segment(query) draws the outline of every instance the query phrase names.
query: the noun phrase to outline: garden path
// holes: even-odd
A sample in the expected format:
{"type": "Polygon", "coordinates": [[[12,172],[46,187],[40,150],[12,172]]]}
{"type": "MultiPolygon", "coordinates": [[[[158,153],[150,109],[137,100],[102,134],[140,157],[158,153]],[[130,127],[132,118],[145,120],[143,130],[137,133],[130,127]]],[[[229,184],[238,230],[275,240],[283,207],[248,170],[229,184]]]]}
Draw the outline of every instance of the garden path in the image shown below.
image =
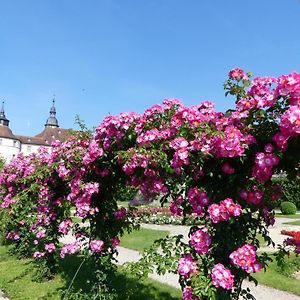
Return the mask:
{"type": "Polygon", "coordinates": [[[1,290],[0,291],[0,300],[10,300],[8,298],[4,297],[4,296],[1,290]]]}
{"type": "MultiPolygon", "coordinates": [[[[282,244],[284,239],[286,239],[288,236],[280,234],[281,230],[287,230],[300,231],[300,226],[285,224],[284,223],[295,221],[297,219],[283,218],[276,218],[276,222],[275,222],[274,226],[273,226],[269,228],[269,232],[270,236],[276,245],[278,244],[282,244]]],[[[188,243],[188,238],[189,226],[183,226],[175,225],[177,226],[170,225],[166,225],[146,224],[141,225],[145,228],[156,230],[165,230],[170,231],[171,235],[175,235],[182,234],[184,237],[184,241],[188,243]]],[[[260,248],[261,251],[271,252],[277,250],[271,246],[267,246],[265,247],[260,248]]],[[[299,220],[300,218],[300,213],[299,215],[299,220]]]]}

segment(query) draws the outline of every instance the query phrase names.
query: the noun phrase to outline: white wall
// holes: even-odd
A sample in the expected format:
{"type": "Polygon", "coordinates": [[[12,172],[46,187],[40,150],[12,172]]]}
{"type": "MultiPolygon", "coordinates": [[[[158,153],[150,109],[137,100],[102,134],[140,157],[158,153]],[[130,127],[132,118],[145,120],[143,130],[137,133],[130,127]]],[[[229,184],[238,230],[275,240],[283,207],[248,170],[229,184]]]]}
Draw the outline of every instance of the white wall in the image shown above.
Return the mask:
{"type": "MultiPolygon", "coordinates": [[[[36,153],[41,146],[40,145],[30,144],[23,144],[18,140],[8,138],[0,137],[0,157],[5,159],[5,160],[7,164],[16,156],[21,152],[25,155],[28,155],[32,153],[36,153]]],[[[43,146],[49,149],[51,149],[51,147],[49,146],[43,146]]]]}
{"type": "Polygon", "coordinates": [[[36,153],[38,150],[40,146],[41,145],[26,144],[22,144],[21,147],[21,151],[24,155],[28,155],[32,153],[36,153]]]}
{"type": "Polygon", "coordinates": [[[8,138],[0,137],[0,151],[1,157],[3,157],[6,161],[8,163],[20,152],[21,144],[19,140],[12,139],[8,138]]]}

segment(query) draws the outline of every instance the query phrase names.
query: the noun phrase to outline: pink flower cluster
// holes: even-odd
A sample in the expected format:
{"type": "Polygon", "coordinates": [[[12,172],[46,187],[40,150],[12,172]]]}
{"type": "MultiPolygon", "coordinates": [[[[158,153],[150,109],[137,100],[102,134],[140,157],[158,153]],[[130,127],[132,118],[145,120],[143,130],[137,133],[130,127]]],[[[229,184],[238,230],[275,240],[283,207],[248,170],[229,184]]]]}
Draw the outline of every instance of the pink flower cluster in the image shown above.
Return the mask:
{"type": "Polygon", "coordinates": [[[46,235],[46,234],[45,230],[41,230],[36,233],[36,238],[41,239],[43,239],[46,235]]]}
{"type": "Polygon", "coordinates": [[[100,147],[99,147],[98,143],[94,140],[93,139],[90,143],[88,150],[86,154],[83,158],[83,163],[86,165],[88,165],[98,158],[102,156],[103,156],[104,152],[102,148],[100,147]]]}
{"type": "Polygon", "coordinates": [[[256,100],[252,98],[248,99],[247,98],[245,99],[243,98],[239,100],[238,101],[236,105],[237,110],[240,112],[247,110],[249,110],[256,107],[257,103],[257,101],[256,100]]]}
{"type": "Polygon", "coordinates": [[[4,198],[3,201],[0,206],[2,208],[9,208],[11,204],[15,203],[16,201],[16,200],[12,198],[11,194],[7,194],[4,198]]]}
{"type": "Polygon", "coordinates": [[[187,286],[183,289],[182,296],[182,300],[199,300],[199,298],[195,296],[193,298],[193,290],[191,286],[187,286]]]}
{"type": "Polygon", "coordinates": [[[183,198],[181,195],[179,196],[175,199],[170,202],[169,209],[172,215],[177,216],[181,216],[183,211],[183,210],[181,206],[183,202],[183,198]]]}
{"type": "Polygon", "coordinates": [[[231,79],[238,80],[247,80],[248,78],[247,73],[246,75],[245,71],[240,68],[235,68],[229,71],[228,75],[231,79]]]}
{"type": "Polygon", "coordinates": [[[178,262],[178,273],[182,276],[186,278],[189,278],[191,274],[195,273],[197,270],[197,264],[196,262],[191,255],[192,254],[184,254],[186,255],[182,255],[178,262]]]}
{"type": "Polygon", "coordinates": [[[94,139],[98,143],[100,148],[101,146],[104,150],[108,150],[114,145],[119,148],[122,144],[122,140],[124,137],[127,130],[136,123],[136,122],[141,116],[135,113],[131,112],[127,113],[123,112],[117,116],[109,116],[104,119],[96,129],[94,139]]]}
{"type": "Polygon", "coordinates": [[[181,174],[181,167],[189,164],[189,160],[188,155],[189,155],[188,148],[189,142],[185,139],[181,137],[177,138],[176,138],[170,142],[170,147],[175,150],[175,152],[171,161],[172,166],[175,170],[177,174],[181,174]]]}
{"type": "Polygon", "coordinates": [[[71,174],[71,170],[67,169],[65,166],[63,161],[61,160],[58,167],[57,172],[60,178],[63,179],[64,179],[71,174]]]}
{"type": "Polygon", "coordinates": [[[140,167],[144,169],[147,168],[149,161],[149,157],[148,159],[147,155],[143,155],[138,153],[134,153],[131,158],[132,159],[128,160],[125,164],[123,164],[122,168],[126,175],[131,175],[135,172],[137,167],[140,167]]]}
{"type": "Polygon", "coordinates": [[[245,200],[250,204],[257,205],[261,203],[263,199],[263,194],[262,190],[261,190],[255,185],[249,190],[241,190],[240,193],[240,197],[245,200]]]}
{"type": "Polygon", "coordinates": [[[61,248],[60,255],[61,258],[64,258],[66,254],[73,254],[81,250],[82,245],[79,241],[75,241],[75,242],[70,244],[66,244],[61,248]]]}
{"type": "Polygon", "coordinates": [[[11,240],[16,241],[20,239],[20,236],[18,232],[8,232],[6,235],[6,239],[9,240],[11,240]]]}
{"type": "Polygon", "coordinates": [[[43,252],[36,251],[35,253],[34,251],[33,257],[36,258],[41,258],[45,256],[45,253],[43,252]]]}
{"type": "Polygon", "coordinates": [[[255,160],[255,164],[252,171],[252,176],[256,178],[259,182],[263,183],[270,179],[273,173],[273,167],[278,165],[279,161],[279,159],[275,154],[269,153],[266,154],[262,152],[257,152],[256,155],[255,160]]]}
{"type": "Polygon", "coordinates": [[[226,269],[223,264],[219,263],[215,265],[211,272],[211,276],[214,286],[218,288],[221,287],[224,289],[228,290],[232,290],[234,283],[234,277],[229,269],[226,269]]]}
{"type": "Polygon", "coordinates": [[[114,217],[119,220],[120,220],[126,217],[127,212],[126,208],[122,207],[120,208],[115,212],[114,213],[114,217]]]}
{"type": "Polygon", "coordinates": [[[248,273],[259,272],[262,270],[262,264],[257,260],[256,253],[256,247],[250,244],[246,244],[239,248],[235,251],[230,254],[229,258],[231,259],[231,263],[236,266],[240,267],[248,273]]]}
{"type": "MultiPolygon", "coordinates": [[[[299,101],[297,105],[290,106],[290,107],[282,116],[280,120],[280,132],[277,133],[273,138],[274,141],[280,149],[285,150],[286,150],[287,146],[288,139],[293,136],[299,135],[300,131],[300,103],[299,101]]],[[[299,85],[300,87],[300,82],[299,85]]],[[[300,100],[300,95],[299,98],[300,100]]]]}
{"type": "Polygon", "coordinates": [[[92,240],[90,243],[90,248],[92,252],[99,253],[104,249],[104,242],[101,240],[92,240]]]}
{"type": "Polygon", "coordinates": [[[188,200],[192,208],[192,211],[198,215],[202,215],[204,211],[204,207],[205,207],[209,204],[210,200],[206,192],[202,191],[199,188],[195,187],[191,187],[193,188],[189,188],[187,195],[188,195],[188,200]]]}
{"type": "Polygon", "coordinates": [[[59,232],[65,234],[65,236],[68,232],[70,228],[73,224],[73,223],[71,219],[67,219],[63,221],[59,224],[58,230],[59,232]]]}
{"type": "Polygon", "coordinates": [[[242,212],[242,208],[239,204],[235,204],[232,199],[228,198],[224,199],[226,200],[221,201],[219,205],[214,203],[208,207],[208,211],[210,218],[211,219],[213,223],[218,223],[222,221],[227,221],[230,217],[231,216],[240,216],[242,212]]]}
{"type": "Polygon", "coordinates": [[[214,154],[218,157],[237,157],[242,155],[245,151],[246,146],[254,142],[254,140],[248,136],[244,135],[241,131],[233,126],[227,126],[224,131],[224,136],[215,137],[213,141],[214,147],[214,154]]]}
{"type": "Polygon", "coordinates": [[[295,72],[292,73],[287,75],[283,75],[278,78],[278,84],[277,89],[278,93],[282,96],[288,96],[288,100],[291,106],[292,105],[298,105],[300,101],[300,74],[295,72]]]}
{"type": "Polygon", "coordinates": [[[50,253],[54,252],[56,248],[54,244],[55,243],[48,243],[50,244],[45,244],[45,250],[49,253],[50,253]]]}
{"type": "Polygon", "coordinates": [[[90,183],[86,183],[82,189],[81,193],[79,192],[80,191],[76,192],[78,194],[75,199],[76,211],[77,215],[84,218],[85,217],[90,213],[90,209],[91,199],[93,195],[98,193],[99,191],[99,183],[95,183],[89,182],[90,183]]]}
{"type": "Polygon", "coordinates": [[[162,138],[160,131],[156,128],[149,130],[144,133],[140,134],[137,138],[137,143],[140,145],[146,145],[153,142],[158,140],[162,138]]]}
{"type": "Polygon", "coordinates": [[[278,82],[277,78],[271,77],[256,77],[252,82],[252,84],[248,92],[248,96],[249,94],[252,98],[252,101],[255,101],[255,107],[259,108],[270,107],[274,105],[275,104],[278,97],[278,91],[271,86],[275,84],[278,82]]]}
{"type": "Polygon", "coordinates": [[[195,250],[198,254],[203,254],[207,253],[211,245],[212,241],[211,237],[208,233],[208,229],[209,228],[205,227],[198,230],[191,234],[190,240],[190,244],[195,250]]]}
{"type": "Polygon", "coordinates": [[[115,237],[111,238],[111,243],[113,248],[116,248],[120,243],[120,239],[118,237],[115,237]]]}
{"type": "Polygon", "coordinates": [[[140,190],[143,195],[145,199],[147,199],[154,196],[159,194],[163,194],[168,192],[168,189],[165,184],[163,179],[158,177],[155,171],[151,169],[146,169],[144,173],[146,175],[145,176],[144,180],[136,180],[137,184],[132,184],[135,186],[139,186],[140,190]]]}

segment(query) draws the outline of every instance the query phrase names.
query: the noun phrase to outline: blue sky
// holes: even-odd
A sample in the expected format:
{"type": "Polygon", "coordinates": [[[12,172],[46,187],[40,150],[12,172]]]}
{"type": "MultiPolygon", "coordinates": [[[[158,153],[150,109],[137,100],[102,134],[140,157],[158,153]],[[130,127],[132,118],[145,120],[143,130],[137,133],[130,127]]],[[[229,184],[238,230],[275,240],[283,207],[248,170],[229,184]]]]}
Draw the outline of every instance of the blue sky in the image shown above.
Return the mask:
{"type": "Polygon", "coordinates": [[[300,70],[300,0],[255,0],[249,1],[227,0],[42,0],[0,0],[0,98],[4,98],[6,115],[11,122],[10,126],[15,134],[34,135],[41,131],[48,116],[53,94],[56,95],[57,116],[61,127],[66,128],[74,127],[75,114],[79,114],[89,127],[95,126],[108,114],[116,114],[122,111],[135,111],[140,112],[165,98],[179,98],[189,105],[196,104],[204,100],[211,100],[216,103],[217,109],[222,111],[233,106],[233,100],[225,98],[222,85],[229,70],[235,67],[241,67],[252,72],[256,75],[278,75],[300,70]]]}

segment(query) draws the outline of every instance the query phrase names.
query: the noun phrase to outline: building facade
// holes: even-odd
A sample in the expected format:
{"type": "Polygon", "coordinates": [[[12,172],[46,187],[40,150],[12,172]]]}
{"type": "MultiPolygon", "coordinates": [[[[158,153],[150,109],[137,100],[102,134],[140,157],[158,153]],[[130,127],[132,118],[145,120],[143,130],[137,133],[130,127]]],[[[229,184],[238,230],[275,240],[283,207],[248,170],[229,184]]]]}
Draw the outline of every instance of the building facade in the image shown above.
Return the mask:
{"type": "Polygon", "coordinates": [[[33,137],[27,136],[15,135],[9,127],[9,120],[6,118],[4,108],[4,103],[2,103],[2,107],[0,113],[0,156],[8,163],[17,155],[21,152],[26,155],[37,152],[39,147],[43,146],[51,148],[51,143],[55,140],[64,141],[69,134],[69,129],[64,129],[59,127],[58,122],[56,115],[55,101],[53,99],[53,102],[48,119],[46,121],[44,130],[40,133],[33,137]]]}

